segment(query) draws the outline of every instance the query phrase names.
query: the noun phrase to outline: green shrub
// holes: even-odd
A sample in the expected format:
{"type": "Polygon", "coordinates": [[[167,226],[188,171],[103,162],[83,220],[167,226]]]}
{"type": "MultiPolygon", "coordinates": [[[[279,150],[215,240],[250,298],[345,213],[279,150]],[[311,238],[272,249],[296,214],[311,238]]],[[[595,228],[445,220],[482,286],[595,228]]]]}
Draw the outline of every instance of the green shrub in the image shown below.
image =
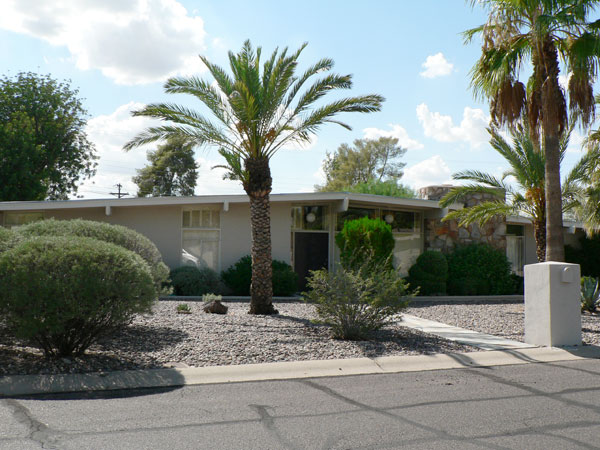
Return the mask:
{"type": "Polygon", "coordinates": [[[382,268],[392,269],[392,254],[395,244],[394,238],[390,225],[379,219],[372,219],[368,217],[346,221],[342,229],[335,237],[336,244],[340,250],[340,261],[341,265],[347,268],[353,267],[357,268],[363,266],[366,261],[371,260],[373,264],[379,265],[382,268]]]}
{"type": "Polygon", "coordinates": [[[486,244],[470,244],[472,245],[458,247],[447,256],[448,262],[448,293],[452,295],[495,295],[512,294],[514,290],[514,283],[511,278],[510,263],[505,254],[486,244]]]}
{"type": "Polygon", "coordinates": [[[73,236],[93,238],[102,241],[118,245],[139,255],[148,263],[157,291],[162,294],[170,293],[162,287],[168,282],[169,269],[162,261],[162,256],[153,242],[141,234],[127,227],[100,222],[77,219],[64,221],[51,219],[31,223],[18,228],[17,232],[25,238],[39,236],[73,236]]]}
{"type": "Polygon", "coordinates": [[[581,310],[590,312],[595,313],[600,301],[600,289],[599,280],[595,278],[586,276],[581,278],[581,310]]]}
{"type": "Polygon", "coordinates": [[[579,239],[579,249],[568,245],[565,246],[565,261],[571,263],[580,264],[581,276],[600,277],[600,235],[596,234],[594,237],[589,238],[584,235],[579,239]]]}
{"type": "Polygon", "coordinates": [[[428,250],[422,253],[417,259],[415,263],[409,270],[409,282],[413,288],[418,286],[420,295],[444,295],[446,292],[446,281],[448,277],[448,266],[446,258],[441,252],[428,250]]]}
{"type": "Polygon", "coordinates": [[[29,340],[41,348],[47,356],[62,357],[81,354],[100,337],[129,322],[136,313],[149,312],[157,295],[148,265],[141,257],[130,251],[116,245],[88,238],[68,237],[40,237],[23,241],[15,247],[0,255],[0,309],[4,314],[7,324],[17,337],[29,340]]]}
{"type": "Polygon", "coordinates": [[[170,274],[171,285],[173,288],[174,295],[185,296],[200,296],[209,293],[221,292],[222,289],[220,279],[216,272],[209,268],[198,268],[194,266],[182,266],[171,271],[170,274]]]}
{"type": "Polygon", "coordinates": [[[19,240],[19,236],[11,230],[4,228],[0,226],[0,254],[9,249],[13,247],[17,244],[19,240]]]}
{"type": "MultiPolygon", "coordinates": [[[[231,290],[234,295],[246,296],[250,295],[250,289],[252,270],[252,264],[250,255],[246,255],[222,273],[221,277],[226,286],[231,290]]],[[[291,266],[283,261],[273,260],[272,263],[273,275],[272,279],[273,289],[273,295],[278,296],[289,296],[293,294],[297,291],[297,275],[293,270],[291,266]]]]}
{"type": "Polygon", "coordinates": [[[188,304],[184,303],[180,303],[182,304],[178,304],[176,308],[176,312],[179,314],[190,314],[192,313],[191,309],[188,304]]]}
{"type": "Polygon", "coordinates": [[[341,266],[334,272],[323,270],[313,271],[308,279],[308,292],[303,293],[305,301],[316,303],[317,321],[330,326],[334,338],[348,340],[360,340],[367,339],[371,333],[383,327],[394,316],[406,308],[413,294],[408,291],[406,284],[394,270],[389,270],[381,264],[374,271],[372,264],[368,261],[360,268],[345,268],[341,266]]]}

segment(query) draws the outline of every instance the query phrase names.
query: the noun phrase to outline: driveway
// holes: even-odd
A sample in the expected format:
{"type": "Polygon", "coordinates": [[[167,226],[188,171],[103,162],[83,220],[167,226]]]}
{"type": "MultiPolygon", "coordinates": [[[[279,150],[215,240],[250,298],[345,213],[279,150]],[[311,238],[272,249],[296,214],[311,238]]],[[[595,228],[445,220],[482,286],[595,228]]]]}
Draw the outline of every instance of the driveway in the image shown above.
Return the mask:
{"type": "Polygon", "coordinates": [[[54,448],[59,449],[365,449],[480,449],[539,449],[598,448],[600,440],[600,360],[581,360],[565,362],[338,377],[202,385],[171,388],[54,395],[0,399],[0,449],[54,448]]]}

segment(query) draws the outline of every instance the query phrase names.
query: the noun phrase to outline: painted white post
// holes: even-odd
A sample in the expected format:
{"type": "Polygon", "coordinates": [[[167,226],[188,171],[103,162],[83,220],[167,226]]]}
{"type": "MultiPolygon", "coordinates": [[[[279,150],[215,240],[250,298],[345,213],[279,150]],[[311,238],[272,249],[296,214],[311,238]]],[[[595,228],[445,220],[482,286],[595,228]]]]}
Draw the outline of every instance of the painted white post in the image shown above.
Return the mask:
{"type": "Polygon", "coordinates": [[[581,345],[580,271],[579,265],[558,262],[546,262],[525,266],[525,343],[544,346],[570,346],[581,345]]]}

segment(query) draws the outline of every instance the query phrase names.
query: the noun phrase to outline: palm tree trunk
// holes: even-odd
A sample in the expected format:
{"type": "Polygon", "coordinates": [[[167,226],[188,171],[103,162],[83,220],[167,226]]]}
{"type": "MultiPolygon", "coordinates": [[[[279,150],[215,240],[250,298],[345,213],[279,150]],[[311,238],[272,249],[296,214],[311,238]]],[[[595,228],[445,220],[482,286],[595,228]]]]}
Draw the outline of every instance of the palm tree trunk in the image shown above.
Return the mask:
{"type": "Polygon", "coordinates": [[[250,290],[251,298],[249,314],[271,315],[279,313],[272,305],[272,264],[270,218],[270,203],[269,196],[272,184],[268,159],[262,158],[260,159],[246,159],[245,168],[248,174],[248,178],[244,183],[244,187],[250,199],[250,209],[252,236],[251,256],[252,260],[252,278],[250,290]]]}
{"type": "Polygon", "coordinates": [[[564,244],[562,214],[562,202],[560,172],[560,134],[567,122],[565,100],[558,83],[558,57],[556,49],[551,40],[547,39],[543,47],[543,55],[547,76],[542,87],[542,124],[544,136],[545,164],[546,229],[546,260],[564,262],[564,244]]]}
{"type": "Polygon", "coordinates": [[[534,235],[536,243],[536,253],[538,262],[544,262],[546,254],[546,226],[545,219],[542,221],[536,220],[533,222],[534,230],[534,235]]]}

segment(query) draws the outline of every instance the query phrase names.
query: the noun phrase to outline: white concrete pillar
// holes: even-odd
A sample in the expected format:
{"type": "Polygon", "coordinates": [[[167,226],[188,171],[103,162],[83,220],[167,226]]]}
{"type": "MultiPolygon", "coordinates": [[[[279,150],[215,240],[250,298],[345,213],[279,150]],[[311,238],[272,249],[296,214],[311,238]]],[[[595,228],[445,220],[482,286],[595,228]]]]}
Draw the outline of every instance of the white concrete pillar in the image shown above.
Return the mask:
{"type": "Polygon", "coordinates": [[[553,262],[546,262],[525,266],[525,343],[544,346],[570,346],[581,345],[581,317],[580,294],[580,267],[576,264],[553,262]]]}

